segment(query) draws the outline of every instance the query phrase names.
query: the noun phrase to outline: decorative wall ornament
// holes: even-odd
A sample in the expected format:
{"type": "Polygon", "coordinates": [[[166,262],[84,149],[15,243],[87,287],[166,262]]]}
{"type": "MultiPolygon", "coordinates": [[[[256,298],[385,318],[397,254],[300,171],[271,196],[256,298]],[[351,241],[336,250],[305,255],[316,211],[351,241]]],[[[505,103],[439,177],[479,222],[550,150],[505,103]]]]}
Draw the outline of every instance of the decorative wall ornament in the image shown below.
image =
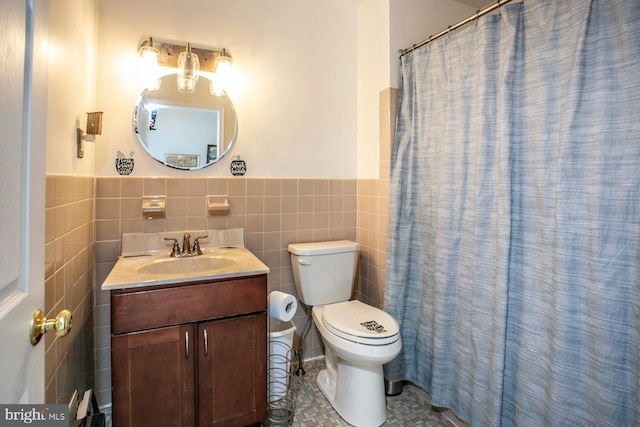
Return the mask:
{"type": "Polygon", "coordinates": [[[245,175],[246,171],[246,163],[245,161],[240,159],[239,156],[235,156],[233,161],[231,162],[230,169],[232,175],[235,176],[241,176],[245,175]]]}
{"type": "Polygon", "coordinates": [[[124,154],[120,151],[118,151],[117,156],[115,160],[115,164],[116,170],[120,175],[130,175],[134,168],[134,161],[133,157],[134,153],[132,150],[129,155],[131,157],[126,158],[124,154]]]}

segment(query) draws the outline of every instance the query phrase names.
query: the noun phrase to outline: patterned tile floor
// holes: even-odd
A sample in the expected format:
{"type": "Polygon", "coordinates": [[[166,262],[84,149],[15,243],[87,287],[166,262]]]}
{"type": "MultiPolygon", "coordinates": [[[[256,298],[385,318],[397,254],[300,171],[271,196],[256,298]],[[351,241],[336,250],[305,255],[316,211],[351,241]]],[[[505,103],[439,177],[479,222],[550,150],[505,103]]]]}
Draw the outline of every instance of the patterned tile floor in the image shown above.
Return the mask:
{"type": "MultiPolygon", "coordinates": [[[[405,385],[401,394],[397,396],[387,397],[387,405],[388,417],[383,426],[389,427],[393,426],[404,427],[468,427],[466,423],[460,420],[450,411],[442,412],[434,412],[430,407],[428,394],[418,387],[411,385],[405,385]]],[[[315,382],[317,374],[324,366],[324,358],[304,362],[304,367],[306,372],[305,376],[295,378],[297,388],[293,427],[316,427],[349,426],[335,411],[320,391],[315,382]]],[[[105,411],[107,415],[107,427],[111,427],[111,407],[105,411]]]]}
{"type": "MultiPolygon", "coordinates": [[[[427,393],[418,387],[411,385],[406,385],[401,394],[397,396],[387,397],[387,405],[388,417],[383,426],[422,427],[466,427],[465,423],[456,418],[450,411],[440,413],[431,410],[427,393]]],[[[305,362],[304,367],[307,375],[296,378],[297,384],[296,403],[293,427],[308,427],[349,426],[335,411],[320,391],[315,382],[317,374],[324,366],[324,358],[305,362]]]]}

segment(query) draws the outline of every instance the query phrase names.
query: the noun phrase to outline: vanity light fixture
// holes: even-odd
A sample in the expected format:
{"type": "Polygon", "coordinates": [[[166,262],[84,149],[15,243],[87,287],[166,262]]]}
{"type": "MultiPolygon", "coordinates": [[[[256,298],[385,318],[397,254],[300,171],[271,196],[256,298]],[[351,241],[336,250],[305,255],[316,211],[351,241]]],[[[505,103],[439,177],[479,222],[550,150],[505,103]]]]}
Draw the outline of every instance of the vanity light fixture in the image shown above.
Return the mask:
{"type": "Polygon", "coordinates": [[[229,85],[230,78],[232,71],[232,65],[233,61],[230,55],[225,51],[227,50],[223,48],[219,56],[216,57],[214,64],[214,74],[211,79],[210,86],[210,91],[212,95],[220,96],[224,94],[226,89],[229,85]]]}
{"type": "Polygon", "coordinates": [[[177,64],[178,74],[177,82],[179,91],[185,93],[192,93],[195,91],[195,87],[199,77],[200,65],[199,59],[197,54],[191,51],[190,43],[187,43],[186,50],[180,53],[177,64]]]}
{"type": "Polygon", "coordinates": [[[232,69],[232,65],[233,61],[231,57],[224,48],[216,58],[214,64],[215,72],[219,74],[226,74],[230,73],[232,69]]]}
{"type": "Polygon", "coordinates": [[[153,38],[149,37],[148,41],[143,42],[140,47],[138,51],[139,55],[142,60],[146,62],[148,61],[156,65],[158,61],[159,53],[158,49],[154,47],[153,42],[153,38]]]}
{"type": "Polygon", "coordinates": [[[140,75],[143,80],[145,87],[151,90],[155,90],[159,89],[159,72],[158,68],[159,50],[154,46],[152,36],[148,40],[143,42],[138,51],[140,59],[140,75]]]}
{"type": "Polygon", "coordinates": [[[191,47],[190,43],[183,45],[159,42],[149,36],[140,45],[138,51],[141,63],[140,68],[143,73],[144,86],[148,89],[153,90],[159,89],[159,79],[162,69],[177,69],[178,75],[178,91],[183,92],[193,92],[198,78],[200,74],[205,75],[212,81],[210,90],[213,95],[222,95],[230,80],[233,59],[226,49],[213,50],[191,47]]]}
{"type": "Polygon", "coordinates": [[[85,136],[85,131],[79,128],[76,129],[77,154],[77,158],[84,158],[84,141],[87,140],[91,141],[95,141],[95,135],[101,135],[102,131],[102,122],[103,112],[87,112],[86,133],[87,135],[91,135],[91,139],[85,136]]]}

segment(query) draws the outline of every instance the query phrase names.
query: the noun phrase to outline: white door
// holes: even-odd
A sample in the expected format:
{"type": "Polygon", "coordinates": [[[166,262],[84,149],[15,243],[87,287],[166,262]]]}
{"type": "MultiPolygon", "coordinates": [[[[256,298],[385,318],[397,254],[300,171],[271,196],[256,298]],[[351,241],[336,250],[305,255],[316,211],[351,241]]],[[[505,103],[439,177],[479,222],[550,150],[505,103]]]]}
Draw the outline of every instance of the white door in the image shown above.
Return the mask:
{"type": "Polygon", "coordinates": [[[44,340],[36,346],[30,345],[29,326],[34,308],[44,308],[44,222],[45,182],[46,94],[47,77],[46,36],[49,9],[48,0],[0,0],[0,403],[44,403],[44,340]]]}

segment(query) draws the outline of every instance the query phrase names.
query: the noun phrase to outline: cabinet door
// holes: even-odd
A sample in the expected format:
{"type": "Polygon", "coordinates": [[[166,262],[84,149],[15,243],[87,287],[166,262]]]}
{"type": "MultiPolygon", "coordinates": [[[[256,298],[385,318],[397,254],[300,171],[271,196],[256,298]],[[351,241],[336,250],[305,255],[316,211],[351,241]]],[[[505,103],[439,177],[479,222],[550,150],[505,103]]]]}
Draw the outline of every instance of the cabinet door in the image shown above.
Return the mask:
{"type": "Polygon", "coordinates": [[[185,325],[112,336],[113,425],[120,427],[156,427],[161,426],[174,427],[178,426],[191,427],[195,424],[195,399],[194,374],[196,353],[194,342],[194,325],[185,325]]]}
{"type": "Polygon", "coordinates": [[[199,403],[198,410],[200,426],[244,426],[259,422],[266,418],[266,323],[266,313],[201,323],[198,328],[198,346],[199,350],[198,375],[199,403]]]}

